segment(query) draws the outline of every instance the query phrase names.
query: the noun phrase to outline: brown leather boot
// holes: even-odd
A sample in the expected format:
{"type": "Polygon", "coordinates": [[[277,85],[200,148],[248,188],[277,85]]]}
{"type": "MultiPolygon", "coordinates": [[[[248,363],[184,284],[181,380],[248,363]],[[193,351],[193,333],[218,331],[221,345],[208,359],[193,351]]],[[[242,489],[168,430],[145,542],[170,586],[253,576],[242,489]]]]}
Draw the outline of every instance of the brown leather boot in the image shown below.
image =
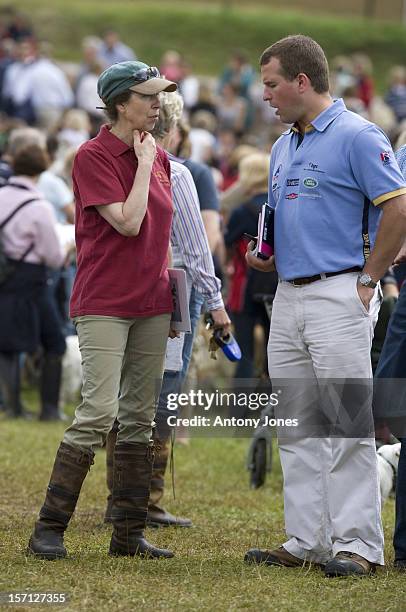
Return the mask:
{"type": "Polygon", "coordinates": [[[91,450],[85,451],[62,442],[57,452],[44,503],[39,514],[39,519],[35,525],[34,531],[29,541],[27,552],[47,560],[53,560],[66,557],[67,553],[63,541],[63,536],[76,505],[83,482],[93,462],[94,454],[91,450]]]}
{"type": "Polygon", "coordinates": [[[175,554],[169,550],[156,548],[145,539],[143,531],[146,525],[146,521],[153,461],[154,457],[153,445],[139,443],[117,443],[114,452],[112,515],[113,531],[110,545],[109,554],[123,556],[138,556],[146,558],[172,558],[175,554]]]}
{"type": "Polygon", "coordinates": [[[150,527],[163,527],[167,526],[184,527],[192,527],[192,522],[189,518],[177,517],[168,512],[163,508],[159,504],[164,494],[165,482],[164,478],[169,456],[169,439],[163,440],[155,439],[155,447],[156,449],[151,482],[151,489],[148,507],[147,524],[150,527]]]}
{"type": "Polygon", "coordinates": [[[111,514],[112,510],[112,501],[113,479],[114,450],[115,448],[117,437],[119,422],[116,420],[111,430],[107,436],[106,441],[106,480],[107,488],[109,493],[107,499],[107,504],[104,519],[104,523],[108,524],[112,522],[112,518],[111,514]]]}
{"type": "Polygon", "coordinates": [[[327,577],[354,576],[367,576],[376,572],[376,564],[369,561],[365,558],[355,553],[347,551],[340,551],[325,565],[325,574],[327,577]]]}
{"type": "Polygon", "coordinates": [[[250,564],[263,564],[269,566],[277,566],[293,568],[312,565],[319,568],[324,568],[324,565],[317,563],[312,563],[304,559],[299,558],[291,554],[282,545],[279,548],[271,550],[251,549],[245,554],[244,561],[250,564]]]}

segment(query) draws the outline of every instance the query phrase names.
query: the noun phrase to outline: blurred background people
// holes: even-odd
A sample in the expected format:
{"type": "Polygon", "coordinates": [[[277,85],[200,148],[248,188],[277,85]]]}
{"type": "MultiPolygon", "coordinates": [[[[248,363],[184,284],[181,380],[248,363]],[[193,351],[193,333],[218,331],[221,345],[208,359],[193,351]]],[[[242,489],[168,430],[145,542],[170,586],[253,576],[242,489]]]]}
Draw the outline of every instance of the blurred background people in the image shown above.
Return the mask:
{"type": "Polygon", "coordinates": [[[369,109],[374,96],[374,91],[375,87],[373,77],[372,78],[373,66],[371,60],[366,54],[360,53],[352,55],[353,67],[353,71],[356,82],[357,91],[357,95],[362,101],[367,109],[369,109]]]}
{"type": "Polygon", "coordinates": [[[91,71],[91,68],[94,64],[99,63],[104,67],[104,61],[99,57],[100,49],[103,43],[102,39],[94,35],[90,35],[83,38],[81,45],[82,56],[80,64],[79,63],[75,81],[75,90],[76,90],[82,77],[86,74],[91,71]]]}
{"type": "Polygon", "coordinates": [[[239,178],[245,197],[244,202],[233,210],[226,227],[225,234],[225,242],[229,255],[229,263],[230,278],[227,307],[230,311],[236,338],[241,348],[242,358],[238,363],[234,375],[235,380],[246,379],[267,374],[266,349],[269,333],[270,320],[264,301],[273,297],[276,291],[277,281],[277,273],[260,273],[248,267],[245,258],[248,241],[244,234],[257,235],[258,215],[263,204],[267,202],[269,165],[270,156],[261,152],[256,152],[242,158],[239,164],[239,178]],[[260,360],[261,364],[260,371],[255,372],[254,345],[254,331],[258,324],[262,330],[262,343],[260,360]]]}
{"type": "Polygon", "coordinates": [[[132,49],[121,41],[119,34],[116,30],[110,29],[107,29],[104,34],[103,39],[100,45],[98,53],[98,58],[105,69],[113,64],[125,61],[132,61],[136,59],[136,55],[132,49]]]}
{"type": "Polygon", "coordinates": [[[228,130],[232,130],[237,136],[241,136],[246,125],[248,110],[247,102],[239,93],[239,86],[231,82],[225,82],[221,90],[219,101],[217,107],[217,116],[219,129],[228,130]]]}
{"type": "Polygon", "coordinates": [[[395,66],[390,70],[389,80],[390,78],[389,88],[384,99],[386,103],[393,111],[398,122],[402,122],[406,117],[406,68],[403,66],[395,66]]]}
{"type": "Polygon", "coordinates": [[[207,163],[212,163],[215,156],[216,142],[215,134],[217,126],[217,122],[213,115],[207,111],[202,110],[193,114],[190,121],[190,126],[189,137],[191,148],[190,157],[193,161],[207,163]]]}
{"type": "Polygon", "coordinates": [[[21,118],[30,125],[37,124],[46,128],[52,128],[60,118],[64,110],[72,106],[74,101],[72,88],[64,72],[48,57],[40,55],[37,44],[31,39],[22,39],[17,44],[16,53],[17,59],[7,67],[4,74],[3,95],[7,112],[11,116],[21,118]]]}
{"type": "Polygon", "coordinates": [[[37,186],[39,177],[46,169],[49,161],[44,147],[31,143],[18,148],[11,159],[11,166],[14,174],[0,191],[0,225],[6,223],[2,229],[3,250],[14,266],[11,273],[0,286],[0,372],[4,402],[8,413],[13,417],[24,416],[20,393],[20,375],[21,353],[34,353],[38,348],[42,348],[40,392],[41,400],[40,420],[54,420],[60,418],[58,407],[61,376],[61,362],[65,349],[65,341],[59,322],[54,303],[49,297],[47,289],[47,266],[56,269],[62,265],[65,256],[56,231],[56,218],[51,204],[45,200],[37,186]]]}
{"type": "Polygon", "coordinates": [[[177,51],[173,50],[169,50],[164,53],[161,59],[159,68],[162,75],[171,80],[178,83],[182,80],[183,74],[182,57],[177,51]]]}
{"type": "Polygon", "coordinates": [[[218,90],[221,92],[226,84],[231,84],[234,88],[236,95],[244,99],[247,105],[247,111],[245,119],[245,128],[247,129],[252,125],[253,117],[252,94],[251,90],[255,80],[255,73],[254,69],[250,63],[246,53],[242,50],[235,50],[231,56],[228,64],[224,69],[219,80],[218,90]]]}

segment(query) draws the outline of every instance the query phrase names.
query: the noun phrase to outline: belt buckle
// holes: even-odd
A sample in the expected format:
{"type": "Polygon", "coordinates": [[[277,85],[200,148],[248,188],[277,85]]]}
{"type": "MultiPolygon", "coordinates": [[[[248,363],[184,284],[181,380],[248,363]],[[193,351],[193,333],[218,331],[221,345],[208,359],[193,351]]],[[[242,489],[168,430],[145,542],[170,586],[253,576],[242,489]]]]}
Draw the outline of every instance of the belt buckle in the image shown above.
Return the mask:
{"type": "Polygon", "coordinates": [[[298,283],[297,285],[296,280],[298,279],[293,279],[291,282],[294,287],[301,287],[302,285],[302,283],[298,283]]]}

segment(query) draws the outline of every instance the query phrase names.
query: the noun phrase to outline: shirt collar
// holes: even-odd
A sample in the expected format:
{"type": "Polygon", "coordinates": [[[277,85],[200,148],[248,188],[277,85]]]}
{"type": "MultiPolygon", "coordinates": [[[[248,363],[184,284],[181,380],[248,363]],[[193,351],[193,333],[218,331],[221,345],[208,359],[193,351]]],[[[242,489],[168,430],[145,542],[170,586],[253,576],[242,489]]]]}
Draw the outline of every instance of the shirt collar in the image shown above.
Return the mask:
{"type": "MultiPolygon", "coordinates": [[[[314,131],[314,128],[312,124],[308,124],[305,128],[305,133],[308,133],[314,131]]],[[[300,131],[296,123],[290,129],[289,133],[290,132],[300,133],[300,131]]]]}
{"type": "MultiPolygon", "coordinates": [[[[335,99],[331,105],[317,116],[310,124],[306,126],[305,133],[315,130],[322,132],[342,113],[347,110],[345,105],[342,99],[335,99]]],[[[290,132],[300,132],[296,124],[290,128],[290,132]]]]}
{"type": "Polygon", "coordinates": [[[112,126],[104,125],[101,128],[97,138],[102,145],[115,157],[118,157],[129,150],[131,147],[112,133],[109,128],[112,126]]]}

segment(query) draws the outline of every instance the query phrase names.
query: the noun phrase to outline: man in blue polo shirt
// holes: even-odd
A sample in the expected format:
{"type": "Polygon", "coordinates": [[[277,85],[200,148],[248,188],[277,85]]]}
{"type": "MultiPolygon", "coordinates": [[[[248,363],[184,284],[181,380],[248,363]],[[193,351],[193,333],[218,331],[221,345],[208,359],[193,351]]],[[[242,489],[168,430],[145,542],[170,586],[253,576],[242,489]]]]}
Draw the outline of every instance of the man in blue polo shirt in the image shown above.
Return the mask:
{"type": "Polygon", "coordinates": [[[371,421],[370,383],[371,377],[370,347],[380,304],[379,280],[392,262],[406,234],[406,186],[386,136],[373,124],[347,110],[342,100],[333,101],[329,93],[328,64],[321,46],[308,37],[297,35],[282,39],[264,51],[260,60],[265,100],[274,108],[282,121],[294,126],[279,138],[272,149],[270,171],[269,203],[275,212],[275,257],[265,261],[256,258],[251,249],[247,254],[247,262],[258,270],[269,271],[276,265],[280,280],[273,308],[268,355],[270,376],[273,382],[287,381],[283,410],[300,416],[298,429],[293,436],[284,431],[278,442],[284,478],[285,525],[288,539],[278,550],[250,549],[244,558],[247,562],[296,567],[308,562],[323,566],[326,576],[367,575],[383,564],[383,537],[374,439],[368,428],[371,421]],[[301,420],[309,411],[331,417],[331,406],[324,387],[336,380],[355,379],[357,385],[342,384],[341,395],[355,397],[360,388],[368,393],[359,395],[365,432],[354,422],[338,436],[324,435],[313,421],[314,430],[300,429],[301,420]]]}

